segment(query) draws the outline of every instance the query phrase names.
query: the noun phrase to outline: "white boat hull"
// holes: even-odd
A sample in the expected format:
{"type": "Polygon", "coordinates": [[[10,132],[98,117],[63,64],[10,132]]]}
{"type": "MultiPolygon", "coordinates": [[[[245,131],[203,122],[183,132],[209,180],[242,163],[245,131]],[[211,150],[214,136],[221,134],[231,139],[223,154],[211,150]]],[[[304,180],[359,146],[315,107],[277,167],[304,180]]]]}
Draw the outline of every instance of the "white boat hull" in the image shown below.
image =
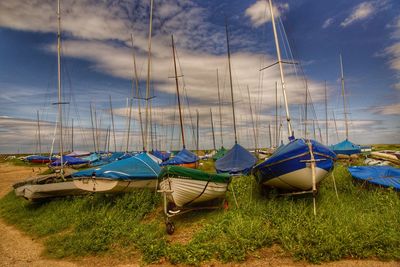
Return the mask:
{"type": "Polygon", "coordinates": [[[22,197],[28,200],[34,201],[49,198],[59,197],[73,195],[81,195],[87,193],[75,186],[75,184],[71,181],[66,182],[60,182],[45,184],[27,184],[16,188],[15,191],[16,196],[22,197]]]}
{"type": "Polygon", "coordinates": [[[132,180],[127,181],[121,180],[102,179],[97,177],[98,178],[84,178],[76,179],[73,181],[76,187],[82,190],[93,192],[115,193],[122,192],[128,192],[138,188],[155,188],[157,185],[157,179],[132,180]]]}
{"type": "MultiPolygon", "coordinates": [[[[310,166],[305,168],[301,169],[279,176],[264,182],[264,185],[285,190],[311,190],[313,185],[312,180],[312,170],[310,166]]],[[[316,180],[316,185],[320,182],[325,178],[328,173],[329,172],[321,168],[315,167],[316,176],[315,174],[316,180]]]]}
{"type": "Polygon", "coordinates": [[[210,182],[197,180],[170,177],[160,182],[160,190],[171,190],[172,192],[167,195],[168,200],[176,205],[176,206],[181,207],[189,203],[196,203],[224,197],[226,193],[228,185],[227,183],[210,182]]]}

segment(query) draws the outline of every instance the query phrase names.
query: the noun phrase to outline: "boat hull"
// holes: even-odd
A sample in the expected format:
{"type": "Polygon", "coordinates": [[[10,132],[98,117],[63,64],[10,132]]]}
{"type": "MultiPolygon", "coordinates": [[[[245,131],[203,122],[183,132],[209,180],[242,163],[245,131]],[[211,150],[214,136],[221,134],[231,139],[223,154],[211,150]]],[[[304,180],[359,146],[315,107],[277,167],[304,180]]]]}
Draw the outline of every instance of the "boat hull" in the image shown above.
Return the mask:
{"type": "Polygon", "coordinates": [[[80,195],[88,193],[80,189],[71,181],[65,182],[60,182],[44,184],[26,184],[14,189],[16,196],[22,197],[28,200],[32,201],[36,201],[51,198],[67,196],[76,195],[80,195]]]}
{"type": "MultiPolygon", "coordinates": [[[[267,186],[289,191],[304,191],[311,190],[313,186],[313,182],[312,178],[313,172],[311,166],[311,155],[307,144],[308,140],[297,139],[292,143],[290,143],[276,152],[275,157],[274,155],[270,158],[256,166],[253,171],[254,174],[260,183],[267,186]]],[[[313,154],[315,161],[315,183],[317,184],[323,180],[333,168],[336,156],[329,148],[315,141],[311,140],[313,148],[313,154]]]]}
{"type": "MultiPolygon", "coordinates": [[[[263,185],[290,191],[302,190],[303,191],[312,189],[312,171],[310,166],[305,168],[301,169],[276,177],[264,182],[263,185]]],[[[316,184],[322,181],[327,175],[329,171],[316,167],[316,184]]]]}
{"type": "Polygon", "coordinates": [[[189,163],[179,164],[175,166],[180,166],[182,167],[196,169],[198,166],[198,162],[192,162],[194,163],[189,163]]]}
{"type": "Polygon", "coordinates": [[[225,195],[228,187],[227,183],[210,182],[206,181],[181,178],[169,177],[160,182],[159,186],[161,190],[171,190],[172,192],[167,195],[168,200],[174,203],[177,207],[182,207],[187,204],[196,203],[207,201],[218,198],[223,198],[225,195]]]}
{"type": "Polygon", "coordinates": [[[121,192],[129,192],[134,190],[138,188],[155,188],[157,185],[157,179],[148,179],[126,180],[122,180],[102,179],[98,177],[94,178],[80,178],[73,181],[76,187],[82,190],[92,192],[116,193],[121,192]]]}

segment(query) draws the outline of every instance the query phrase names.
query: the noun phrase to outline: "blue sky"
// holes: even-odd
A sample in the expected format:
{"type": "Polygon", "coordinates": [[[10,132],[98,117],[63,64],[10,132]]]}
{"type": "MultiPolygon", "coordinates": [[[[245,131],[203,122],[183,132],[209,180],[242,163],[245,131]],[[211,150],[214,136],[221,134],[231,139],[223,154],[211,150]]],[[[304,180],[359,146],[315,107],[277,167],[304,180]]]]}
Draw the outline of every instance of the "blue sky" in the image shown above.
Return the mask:
{"type": "MultiPolygon", "coordinates": [[[[179,127],[172,128],[171,124],[177,123],[176,99],[173,72],[170,35],[174,33],[180,66],[182,94],[186,96],[184,109],[188,147],[194,149],[189,113],[194,123],[196,110],[200,112],[200,148],[212,148],[209,109],[213,110],[218,146],[220,145],[216,73],[218,67],[223,101],[222,115],[224,143],[229,147],[233,142],[224,22],[226,17],[230,29],[234,90],[240,143],[248,147],[254,146],[251,118],[246,86],[249,87],[251,100],[258,126],[258,143],[263,146],[269,146],[268,125],[274,126],[275,94],[274,83],[279,80],[278,68],[271,68],[260,73],[259,69],[274,62],[276,57],[269,12],[264,1],[183,1],[155,0],[152,51],[152,88],[156,97],[153,102],[153,120],[157,126],[157,147],[162,149],[179,148],[179,127]]],[[[286,66],[288,99],[296,136],[303,136],[302,112],[305,96],[304,78],[307,79],[316,114],[308,113],[308,128],[312,127],[312,120],[319,121],[318,125],[325,133],[324,80],[328,83],[329,143],[336,143],[344,138],[344,117],[340,92],[339,52],[343,55],[345,78],[350,121],[350,139],[358,143],[400,143],[400,111],[400,2],[393,0],[347,1],[275,0],[274,5],[279,24],[284,26],[287,38],[281,38],[282,45],[289,43],[295,60],[301,63],[305,77],[299,67],[286,66]],[[335,112],[339,140],[335,130],[331,112],[335,112]]],[[[89,108],[90,102],[96,107],[102,143],[110,123],[109,96],[111,95],[116,116],[117,143],[119,150],[126,142],[126,98],[131,96],[132,86],[133,64],[130,34],[134,35],[134,47],[142,95],[145,91],[149,2],[141,0],[113,1],[78,1],[66,0],[61,2],[62,28],[63,32],[62,67],[64,96],[70,103],[64,115],[68,148],[71,119],[75,120],[75,147],[85,150],[91,150],[90,113],[89,108]]],[[[50,104],[56,101],[56,34],[57,26],[55,1],[41,1],[37,4],[28,0],[0,1],[0,152],[7,153],[21,151],[32,152],[36,151],[36,111],[40,110],[43,147],[49,150],[54,130],[56,107],[50,104]]],[[[137,104],[134,100],[130,149],[140,149],[137,104]]],[[[284,124],[282,138],[286,140],[284,124]]],[[[292,59],[284,52],[285,59],[292,59]]],[[[326,142],[324,134],[321,141],[326,142]]]]}

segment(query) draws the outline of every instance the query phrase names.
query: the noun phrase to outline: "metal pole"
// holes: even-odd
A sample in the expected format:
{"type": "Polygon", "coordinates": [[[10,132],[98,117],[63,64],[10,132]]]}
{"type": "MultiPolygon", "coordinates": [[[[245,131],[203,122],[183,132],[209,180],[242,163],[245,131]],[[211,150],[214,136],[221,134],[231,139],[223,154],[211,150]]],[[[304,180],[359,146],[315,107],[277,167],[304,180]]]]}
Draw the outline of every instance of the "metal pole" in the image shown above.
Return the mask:
{"type": "Polygon", "coordinates": [[[221,145],[223,148],[223,141],[222,124],[222,119],[221,104],[220,89],[219,85],[219,81],[218,68],[217,71],[217,84],[218,94],[219,108],[220,128],[221,145]]]}
{"type": "Polygon", "coordinates": [[[329,143],[328,136],[328,113],[327,96],[327,83],[325,79],[325,111],[326,127],[326,145],[330,144],[329,143]]]}
{"type": "Polygon", "coordinates": [[[113,112],[111,97],[111,95],[109,96],[110,108],[111,114],[112,124],[113,134],[114,148],[114,152],[118,151],[117,150],[116,144],[115,129],[114,121],[113,112]]]}
{"type": "Polygon", "coordinates": [[[177,94],[178,102],[179,114],[180,120],[181,134],[182,138],[183,148],[186,148],[185,144],[184,131],[182,114],[181,109],[181,103],[180,99],[179,88],[177,72],[175,54],[175,48],[173,35],[171,35],[172,44],[172,48],[174,65],[175,77],[177,94]]]}
{"type": "Polygon", "coordinates": [[[196,137],[196,147],[197,153],[199,156],[199,113],[197,109],[196,112],[196,132],[197,130],[196,137]]]}
{"type": "Polygon", "coordinates": [[[136,90],[136,94],[138,105],[139,118],[141,133],[142,143],[143,151],[145,151],[145,144],[143,128],[142,116],[141,109],[140,88],[139,90],[139,80],[137,72],[136,62],[134,50],[133,35],[131,34],[132,53],[134,66],[134,71],[136,90]]]}
{"type": "Polygon", "coordinates": [[[275,105],[276,110],[275,111],[275,135],[276,147],[280,146],[279,145],[278,122],[278,86],[276,81],[275,84],[275,94],[276,98],[275,105]]]}
{"type": "Polygon", "coordinates": [[[75,151],[74,150],[74,121],[72,117],[72,125],[71,140],[71,152],[75,151]]]}
{"type": "Polygon", "coordinates": [[[212,131],[213,141],[213,147],[215,151],[216,149],[215,136],[214,129],[213,118],[212,109],[210,108],[211,124],[212,131]]]}
{"type": "Polygon", "coordinates": [[[231,99],[233,118],[234,132],[235,140],[235,144],[237,144],[237,138],[236,121],[234,103],[233,86],[232,82],[231,65],[231,59],[229,41],[229,34],[228,29],[227,22],[225,23],[226,29],[226,33],[227,47],[228,59],[229,75],[230,81],[231,95],[231,99]]]}
{"type": "Polygon", "coordinates": [[[344,77],[343,64],[342,60],[342,56],[340,53],[340,58],[341,76],[341,85],[342,89],[343,103],[344,108],[345,124],[346,136],[346,140],[348,140],[348,122],[346,106],[345,90],[344,77]]]}
{"type": "Polygon", "coordinates": [[[307,138],[307,133],[308,117],[308,84],[307,80],[305,80],[306,84],[305,102],[305,113],[304,128],[305,126],[304,138],[307,138]]]}
{"type": "Polygon", "coordinates": [[[250,95],[249,88],[247,85],[248,99],[249,99],[250,113],[252,122],[253,130],[254,139],[255,149],[256,154],[257,154],[258,146],[257,138],[256,135],[255,124],[254,120],[253,115],[252,105],[250,95]]]}
{"type": "Polygon", "coordinates": [[[151,45],[152,29],[152,25],[153,5],[153,0],[150,0],[150,18],[149,25],[148,46],[148,60],[147,71],[146,92],[146,101],[145,122],[145,135],[144,150],[145,152],[147,148],[148,136],[148,122],[149,110],[148,112],[149,107],[150,89],[151,69],[151,45]]]}
{"type": "Polygon", "coordinates": [[[271,18],[272,22],[274,36],[278,61],[280,72],[282,88],[286,113],[286,117],[288,130],[288,136],[290,140],[293,136],[293,135],[290,116],[287,99],[285,85],[285,80],[282,61],[281,58],[281,54],[279,45],[279,41],[277,36],[277,32],[275,22],[272,4],[272,0],[269,1],[269,2],[271,18]]]}
{"type": "Polygon", "coordinates": [[[41,138],[40,129],[39,114],[39,110],[37,110],[37,118],[38,134],[38,141],[39,151],[39,155],[41,155],[41,138]]]}
{"type": "Polygon", "coordinates": [[[61,178],[64,179],[64,175],[63,150],[63,133],[62,112],[62,102],[61,85],[61,26],[60,5],[60,0],[58,0],[58,6],[57,13],[58,23],[57,44],[57,50],[58,58],[57,56],[58,68],[58,113],[59,119],[60,125],[59,123],[60,143],[60,156],[61,178]]]}
{"type": "Polygon", "coordinates": [[[95,134],[94,127],[93,114],[93,110],[91,102],[90,105],[90,113],[92,128],[92,135],[93,139],[94,151],[95,152],[97,151],[96,147],[96,143],[95,134]]]}

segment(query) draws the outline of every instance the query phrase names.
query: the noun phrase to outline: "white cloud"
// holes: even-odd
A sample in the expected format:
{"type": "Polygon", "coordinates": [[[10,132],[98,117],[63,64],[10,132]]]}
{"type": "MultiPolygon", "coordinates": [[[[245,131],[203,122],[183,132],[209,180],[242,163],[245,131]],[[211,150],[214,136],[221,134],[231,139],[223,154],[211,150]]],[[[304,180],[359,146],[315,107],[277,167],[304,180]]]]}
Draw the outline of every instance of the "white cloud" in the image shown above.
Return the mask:
{"type": "Polygon", "coordinates": [[[342,27],[346,27],[358,21],[366,20],[367,19],[372,17],[377,14],[377,13],[386,9],[389,7],[389,1],[387,0],[376,0],[374,1],[366,1],[361,3],[354,7],[352,11],[344,21],[340,24],[342,27]]]}
{"type": "MultiPolygon", "coordinates": [[[[268,1],[264,0],[259,0],[245,10],[245,15],[249,17],[254,27],[258,27],[269,21],[271,21],[271,16],[268,1]]],[[[280,16],[281,16],[281,12],[283,12],[289,9],[289,7],[288,3],[284,3],[286,4],[273,5],[273,12],[276,19],[280,16]]]]}
{"type": "Polygon", "coordinates": [[[393,85],[395,89],[400,90],[400,81],[399,83],[400,77],[400,16],[398,16],[392,26],[391,24],[389,28],[393,28],[393,32],[392,32],[391,36],[394,41],[394,43],[386,48],[385,49],[381,55],[381,56],[385,56],[388,58],[388,62],[391,69],[395,71],[395,74],[398,81],[397,83],[393,85]]]}
{"type": "Polygon", "coordinates": [[[341,24],[342,27],[346,27],[353,23],[357,21],[363,20],[367,18],[372,15],[375,11],[375,8],[372,2],[362,2],[354,8],[352,12],[341,24]]]}
{"type": "Polygon", "coordinates": [[[387,106],[377,107],[373,108],[373,112],[380,115],[399,115],[400,113],[400,103],[395,103],[397,104],[385,105],[387,106]]]}
{"type": "Polygon", "coordinates": [[[329,18],[325,20],[322,26],[323,29],[327,28],[334,22],[334,18],[329,18]]]}

